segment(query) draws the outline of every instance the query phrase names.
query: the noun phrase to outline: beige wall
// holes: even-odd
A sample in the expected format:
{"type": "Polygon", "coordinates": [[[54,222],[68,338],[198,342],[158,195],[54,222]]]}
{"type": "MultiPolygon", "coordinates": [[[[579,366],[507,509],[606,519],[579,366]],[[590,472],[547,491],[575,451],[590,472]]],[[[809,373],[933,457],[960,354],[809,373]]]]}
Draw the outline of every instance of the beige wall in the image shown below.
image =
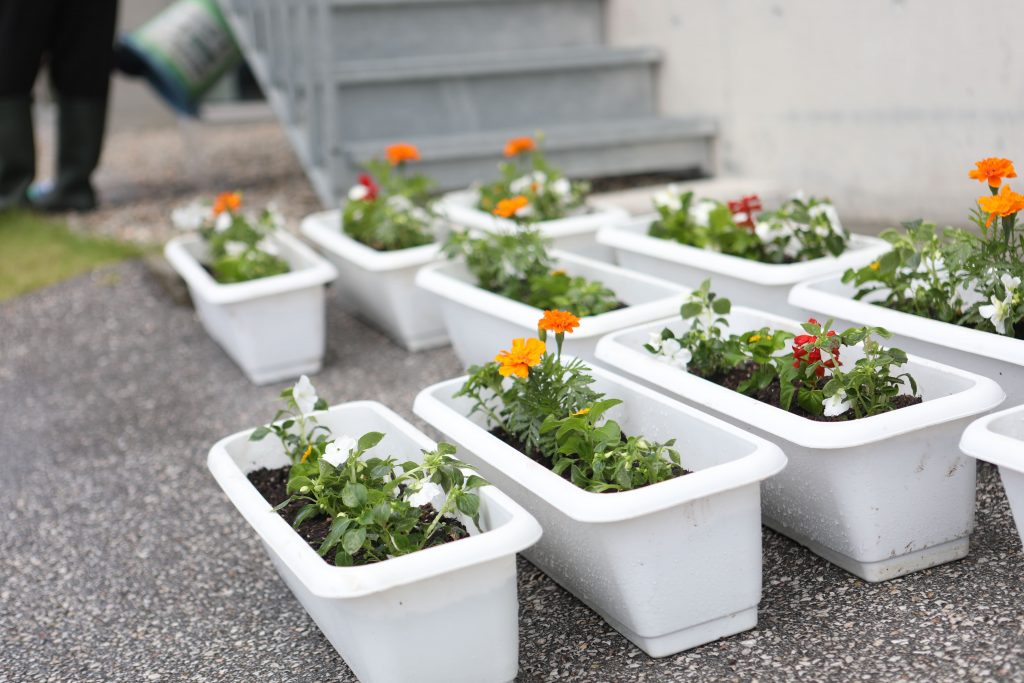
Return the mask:
{"type": "Polygon", "coordinates": [[[661,76],[662,107],[666,114],[713,116],[721,125],[720,172],[774,179],[812,193],[831,195],[847,216],[860,222],[888,221],[926,215],[937,220],[961,222],[983,187],[965,177],[974,160],[989,155],[1016,157],[1024,176],[1024,5],[1020,0],[812,0],[777,0],[766,2],[736,0],[609,0],[609,33],[614,45],[658,45],[666,54],[661,76]]]}

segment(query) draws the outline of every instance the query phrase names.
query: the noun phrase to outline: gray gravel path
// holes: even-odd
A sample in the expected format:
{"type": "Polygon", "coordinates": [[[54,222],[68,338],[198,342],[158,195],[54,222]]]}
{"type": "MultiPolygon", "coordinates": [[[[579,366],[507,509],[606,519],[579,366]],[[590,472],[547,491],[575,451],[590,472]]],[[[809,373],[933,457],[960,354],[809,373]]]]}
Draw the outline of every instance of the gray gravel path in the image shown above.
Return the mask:
{"type": "MultiPolygon", "coordinates": [[[[173,306],[137,263],[128,262],[0,305],[0,683],[38,681],[352,681],[347,668],[276,576],[256,540],[205,470],[205,450],[220,436],[265,421],[278,387],[254,388],[201,329],[190,309],[173,306]]],[[[521,681],[853,681],[951,681],[1024,680],[1024,558],[996,471],[986,466],[980,470],[977,529],[969,559],[879,585],[865,584],[770,531],[765,531],[764,594],[758,629],[663,660],[650,660],[528,563],[520,561],[521,681]]],[[[409,418],[416,389],[460,370],[449,349],[409,355],[332,307],[329,311],[329,358],[314,384],[332,402],[368,397],[384,402],[409,418]]],[[[438,625],[439,646],[458,647],[455,625],[438,625]]]]}

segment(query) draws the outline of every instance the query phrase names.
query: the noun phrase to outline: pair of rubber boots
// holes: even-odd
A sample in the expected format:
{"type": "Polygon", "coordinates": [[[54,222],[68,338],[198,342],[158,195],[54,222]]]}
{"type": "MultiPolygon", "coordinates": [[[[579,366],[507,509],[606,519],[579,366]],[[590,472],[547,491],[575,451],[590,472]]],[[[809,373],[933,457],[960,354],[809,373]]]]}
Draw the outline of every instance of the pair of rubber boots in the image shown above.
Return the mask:
{"type": "Polygon", "coordinates": [[[91,183],[91,176],[99,161],[105,127],[106,99],[64,98],[59,99],[57,177],[51,188],[38,192],[32,186],[36,170],[36,157],[33,131],[31,99],[27,97],[0,98],[0,209],[31,208],[47,211],[88,211],[94,209],[97,203],[95,191],[91,183]]]}

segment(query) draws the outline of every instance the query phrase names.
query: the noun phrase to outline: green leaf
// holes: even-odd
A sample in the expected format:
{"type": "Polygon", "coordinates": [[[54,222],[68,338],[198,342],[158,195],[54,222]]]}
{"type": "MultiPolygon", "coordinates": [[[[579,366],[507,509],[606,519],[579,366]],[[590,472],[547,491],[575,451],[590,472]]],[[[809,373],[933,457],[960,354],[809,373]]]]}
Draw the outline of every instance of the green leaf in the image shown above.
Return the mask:
{"type": "Polygon", "coordinates": [[[311,518],[319,512],[319,507],[315,504],[310,503],[303,507],[297,515],[293,523],[293,527],[297,528],[304,522],[311,518]]]}
{"type": "Polygon", "coordinates": [[[360,483],[347,483],[342,490],[342,501],[344,505],[350,508],[356,508],[360,507],[366,503],[368,495],[367,487],[360,483]]]}
{"type": "Polygon", "coordinates": [[[699,302],[687,302],[682,305],[680,309],[680,314],[683,319],[687,319],[695,317],[699,315],[703,312],[704,308],[703,304],[699,302]]]}
{"type": "Polygon", "coordinates": [[[329,532],[320,546],[318,552],[321,556],[325,556],[328,552],[338,544],[346,530],[347,530],[353,521],[349,518],[339,517],[333,521],[329,532]]]}
{"type": "Polygon", "coordinates": [[[366,537],[366,529],[361,527],[359,528],[350,530],[345,533],[342,542],[342,549],[350,555],[354,555],[362,546],[366,537]]]}
{"type": "Polygon", "coordinates": [[[391,517],[391,508],[388,502],[381,502],[373,507],[372,514],[373,521],[380,526],[385,526],[391,517]]]}
{"type": "Polygon", "coordinates": [[[368,432],[358,439],[358,446],[359,450],[364,451],[368,450],[374,447],[386,436],[380,432],[368,432]]]}
{"type": "Polygon", "coordinates": [[[731,303],[729,299],[719,298],[713,301],[712,305],[712,309],[716,314],[723,315],[728,314],[731,309],[731,303]]]}
{"type": "Polygon", "coordinates": [[[480,503],[479,495],[469,493],[463,493],[457,497],[456,504],[458,509],[469,517],[476,517],[479,511],[480,503]]]}
{"type": "Polygon", "coordinates": [[[271,428],[264,426],[258,428],[254,430],[250,436],[250,441],[259,441],[263,439],[271,433],[271,428]]]}

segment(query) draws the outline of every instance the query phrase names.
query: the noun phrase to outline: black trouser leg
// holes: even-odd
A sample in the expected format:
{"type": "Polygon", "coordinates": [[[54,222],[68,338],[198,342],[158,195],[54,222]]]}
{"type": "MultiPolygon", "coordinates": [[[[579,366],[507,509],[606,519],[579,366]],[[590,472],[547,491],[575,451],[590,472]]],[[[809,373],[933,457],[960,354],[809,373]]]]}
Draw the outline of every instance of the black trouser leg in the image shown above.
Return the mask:
{"type": "Polygon", "coordinates": [[[59,0],[49,51],[51,76],[59,107],[57,178],[51,191],[34,199],[35,206],[48,210],[89,210],[96,206],[96,198],[90,179],[99,162],[105,129],[107,101],[113,57],[112,49],[117,13],[117,0],[59,0]]]}

